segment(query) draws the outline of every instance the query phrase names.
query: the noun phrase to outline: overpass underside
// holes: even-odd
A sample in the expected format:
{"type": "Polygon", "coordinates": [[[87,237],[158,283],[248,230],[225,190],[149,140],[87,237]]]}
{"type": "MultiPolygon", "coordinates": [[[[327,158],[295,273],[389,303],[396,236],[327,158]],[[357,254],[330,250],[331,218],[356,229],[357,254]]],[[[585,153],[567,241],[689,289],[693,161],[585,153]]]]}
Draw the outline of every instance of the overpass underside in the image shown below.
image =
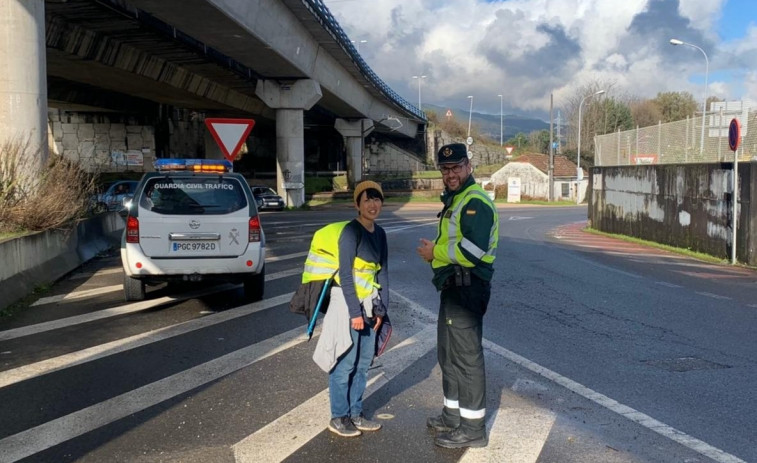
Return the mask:
{"type": "MultiPolygon", "coordinates": [[[[247,170],[276,170],[277,188],[283,183],[285,174],[302,176],[306,163],[320,171],[346,165],[354,182],[362,176],[364,137],[373,130],[396,137],[415,138],[425,122],[393,105],[361,75],[352,59],[316,20],[304,0],[228,1],[219,6],[214,0],[154,1],[146,0],[15,0],[20,11],[31,5],[43,5],[46,85],[46,101],[60,116],[62,111],[83,114],[96,125],[83,131],[85,147],[107,159],[111,150],[136,150],[159,157],[192,154],[202,157],[220,157],[220,151],[200,123],[204,117],[241,117],[257,121],[247,145],[247,170]],[[306,37],[290,57],[281,54],[291,40],[306,37]],[[121,125],[102,134],[102,122],[108,120],[121,125]],[[247,16],[230,19],[242,7],[247,16]],[[129,135],[140,131],[139,138],[129,135]],[[177,132],[186,139],[176,139],[177,132]]],[[[53,145],[64,151],[72,145],[70,122],[63,117],[51,124],[53,145]]],[[[304,200],[304,191],[285,192],[296,206],[304,200]]]]}

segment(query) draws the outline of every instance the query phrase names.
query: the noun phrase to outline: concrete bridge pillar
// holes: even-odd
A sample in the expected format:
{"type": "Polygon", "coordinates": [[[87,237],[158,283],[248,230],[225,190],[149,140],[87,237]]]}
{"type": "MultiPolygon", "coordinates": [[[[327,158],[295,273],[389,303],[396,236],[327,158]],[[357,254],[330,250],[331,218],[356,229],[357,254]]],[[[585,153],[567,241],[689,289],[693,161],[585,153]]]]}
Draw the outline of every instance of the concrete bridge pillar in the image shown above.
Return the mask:
{"type": "Polygon", "coordinates": [[[337,119],[335,123],[335,128],[345,139],[345,145],[347,152],[347,172],[349,187],[353,188],[355,184],[361,181],[363,177],[364,165],[364,137],[372,132],[374,128],[374,122],[370,119],[361,119],[355,120],[337,119]]]}
{"type": "Polygon", "coordinates": [[[303,205],[305,201],[304,178],[304,110],[310,109],[323,96],[318,82],[308,79],[289,81],[260,80],[257,84],[256,94],[267,106],[276,110],[276,132],[277,172],[276,189],[289,206],[298,207],[303,205]]]}
{"type": "Polygon", "coordinates": [[[36,180],[47,159],[48,153],[47,112],[47,83],[44,0],[0,0],[0,61],[3,65],[3,69],[0,73],[0,146],[10,143],[28,143],[28,156],[29,163],[24,167],[32,182],[36,180]]]}

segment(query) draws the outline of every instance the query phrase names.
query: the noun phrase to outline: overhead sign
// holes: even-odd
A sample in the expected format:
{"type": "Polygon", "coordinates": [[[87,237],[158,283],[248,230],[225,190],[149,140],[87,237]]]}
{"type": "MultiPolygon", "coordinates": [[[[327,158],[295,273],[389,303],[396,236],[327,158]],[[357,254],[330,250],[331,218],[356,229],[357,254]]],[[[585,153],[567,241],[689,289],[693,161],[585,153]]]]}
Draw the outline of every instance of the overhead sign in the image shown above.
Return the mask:
{"type": "Polygon", "coordinates": [[[512,146],[505,146],[505,151],[506,149],[507,154],[511,154],[514,149],[514,147],[512,146]]]}
{"type": "Polygon", "coordinates": [[[249,119],[211,118],[206,118],[205,123],[213,137],[221,149],[224,155],[229,161],[233,162],[235,158],[253,127],[256,121],[249,119]]]}
{"type": "Polygon", "coordinates": [[[729,127],[728,140],[730,149],[735,152],[738,148],[740,141],[741,137],[740,130],[740,124],[737,118],[733,118],[730,123],[729,127]]]}

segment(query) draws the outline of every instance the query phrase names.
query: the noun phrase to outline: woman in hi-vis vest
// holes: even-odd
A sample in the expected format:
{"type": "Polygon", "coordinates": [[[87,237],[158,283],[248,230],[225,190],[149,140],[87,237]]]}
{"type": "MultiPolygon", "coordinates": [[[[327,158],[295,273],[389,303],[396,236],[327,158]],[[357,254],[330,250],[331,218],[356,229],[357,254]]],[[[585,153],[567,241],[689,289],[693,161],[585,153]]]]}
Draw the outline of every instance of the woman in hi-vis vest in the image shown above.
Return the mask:
{"type": "Polygon", "coordinates": [[[376,353],[377,332],[386,336],[388,325],[385,318],[388,305],[387,242],[385,231],[374,222],[382,210],[384,196],[380,185],[372,181],[364,181],[355,186],[354,199],[358,216],[340,229],[336,226],[333,233],[339,236],[323,237],[332,243],[338,241],[338,259],[339,267],[330,292],[330,300],[313,358],[323,370],[329,372],[329,390],[331,417],[328,427],[335,434],[345,437],[359,436],[364,431],[378,431],[382,425],[364,416],[362,400],[367,378],[367,371],[376,353]]]}

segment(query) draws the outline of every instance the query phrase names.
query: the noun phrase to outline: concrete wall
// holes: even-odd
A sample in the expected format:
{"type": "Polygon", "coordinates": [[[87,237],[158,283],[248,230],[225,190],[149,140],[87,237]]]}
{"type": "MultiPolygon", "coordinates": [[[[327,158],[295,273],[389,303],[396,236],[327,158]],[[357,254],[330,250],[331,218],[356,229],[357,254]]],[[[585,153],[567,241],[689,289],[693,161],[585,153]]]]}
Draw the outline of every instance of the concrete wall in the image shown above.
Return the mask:
{"type": "MultiPolygon", "coordinates": [[[[657,165],[595,167],[590,170],[589,219],[592,227],[605,232],[617,233],[700,252],[730,260],[732,236],[732,163],[713,164],[657,165]]],[[[757,194],[757,163],[739,163],[739,197],[737,215],[736,257],[739,262],[757,266],[757,255],[752,230],[757,230],[757,211],[751,198],[757,194]]]]}
{"type": "Polygon", "coordinates": [[[62,155],[71,160],[77,162],[88,172],[152,171],[152,165],[155,158],[155,144],[154,129],[152,125],[144,125],[135,120],[127,118],[122,122],[120,118],[112,122],[110,116],[100,113],[86,113],[70,112],[52,108],[48,112],[48,124],[49,144],[51,152],[62,155]]]}
{"type": "Polygon", "coordinates": [[[394,173],[422,171],[425,170],[424,163],[415,156],[405,151],[390,143],[381,143],[374,141],[371,143],[367,143],[365,147],[366,171],[367,174],[373,174],[383,172],[390,172],[394,173]]]}
{"type": "Polygon", "coordinates": [[[53,282],[76,268],[99,253],[119,244],[125,220],[115,212],[109,212],[81,222],[70,231],[44,231],[18,238],[0,242],[0,262],[11,264],[0,266],[0,307],[5,307],[28,294],[39,285],[53,282]]]}

